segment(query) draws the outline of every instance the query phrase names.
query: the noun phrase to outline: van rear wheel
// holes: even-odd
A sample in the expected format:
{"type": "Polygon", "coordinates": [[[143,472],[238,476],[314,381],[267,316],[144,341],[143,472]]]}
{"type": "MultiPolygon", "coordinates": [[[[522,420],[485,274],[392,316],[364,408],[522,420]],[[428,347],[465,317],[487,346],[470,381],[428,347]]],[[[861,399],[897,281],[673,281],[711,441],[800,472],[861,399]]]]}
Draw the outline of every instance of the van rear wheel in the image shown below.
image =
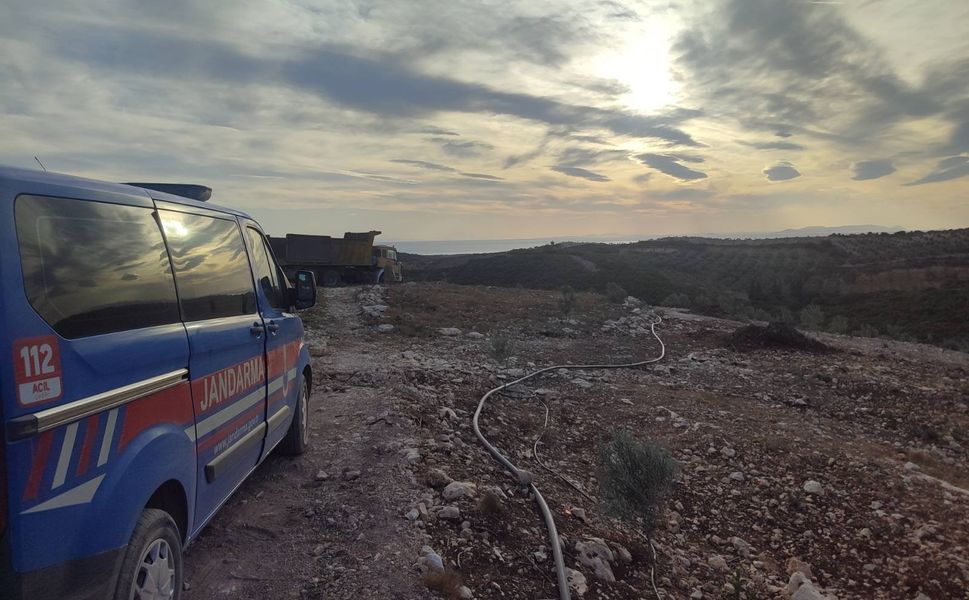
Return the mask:
{"type": "Polygon", "coordinates": [[[177,526],[168,513],[158,509],[146,509],[139,519],[125,553],[115,595],[115,600],[178,600],[181,595],[183,574],[181,538],[177,526]]]}
{"type": "Polygon", "coordinates": [[[291,456],[296,456],[304,453],[308,445],[309,439],[308,416],[308,406],[309,386],[305,375],[301,375],[299,393],[296,406],[296,410],[289,429],[279,446],[281,453],[291,456]]]}

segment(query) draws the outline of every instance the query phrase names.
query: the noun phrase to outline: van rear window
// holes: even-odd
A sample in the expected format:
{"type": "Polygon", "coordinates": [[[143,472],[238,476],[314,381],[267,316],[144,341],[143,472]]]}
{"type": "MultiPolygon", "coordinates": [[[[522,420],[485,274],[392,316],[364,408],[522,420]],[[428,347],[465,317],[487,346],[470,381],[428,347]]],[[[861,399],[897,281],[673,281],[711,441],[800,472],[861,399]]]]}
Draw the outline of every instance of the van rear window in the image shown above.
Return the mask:
{"type": "Polygon", "coordinates": [[[178,322],[179,316],[173,280],[164,241],[151,209],[81,200],[23,195],[17,198],[15,216],[25,289],[29,302],[42,318],[59,334],[68,339],[178,322]]]}
{"type": "Polygon", "coordinates": [[[249,263],[241,231],[236,221],[208,216],[161,210],[159,214],[171,254],[179,296],[185,321],[192,321],[256,313],[256,300],[249,263]]]}

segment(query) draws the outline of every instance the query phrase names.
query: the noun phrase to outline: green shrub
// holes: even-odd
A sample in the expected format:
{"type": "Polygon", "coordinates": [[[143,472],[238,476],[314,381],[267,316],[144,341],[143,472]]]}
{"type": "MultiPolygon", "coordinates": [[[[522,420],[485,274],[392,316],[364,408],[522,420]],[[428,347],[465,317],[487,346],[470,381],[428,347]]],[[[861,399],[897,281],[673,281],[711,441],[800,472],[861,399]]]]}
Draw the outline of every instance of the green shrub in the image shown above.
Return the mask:
{"type": "Polygon", "coordinates": [[[496,362],[503,363],[507,361],[512,355],[514,351],[514,342],[511,336],[504,332],[498,332],[491,335],[489,347],[489,354],[496,362]]]}
{"type": "Polygon", "coordinates": [[[559,307],[563,315],[568,316],[574,311],[576,303],[576,296],[575,292],[571,286],[564,286],[561,290],[561,296],[559,300],[559,307]]]}
{"type": "Polygon", "coordinates": [[[681,293],[674,293],[665,297],[660,304],[664,306],[673,307],[689,307],[691,302],[688,295],[681,293]]]}
{"type": "Polygon", "coordinates": [[[822,309],[818,306],[814,304],[811,304],[802,309],[799,314],[800,325],[804,328],[810,330],[819,330],[824,320],[824,315],[822,309]]]}
{"type": "Polygon", "coordinates": [[[848,319],[842,315],[836,315],[830,319],[826,328],[830,332],[838,334],[844,334],[848,329],[848,319]]]}
{"type": "Polygon", "coordinates": [[[607,282],[605,289],[605,295],[609,301],[618,304],[623,302],[628,295],[625,289],[615,282],[607,282]]]}
{"type": "Polygon", "coordinates": [[[641,520],[642,527],[647,536],[651,533],[663,503],[671,490],[678,467],[667,449],[655,443],[636,441],[627,429],[615,434],[614,439],[600,447],[598,475],[601,496],[604,509],[608,514],[629,521],[641,520]]]}

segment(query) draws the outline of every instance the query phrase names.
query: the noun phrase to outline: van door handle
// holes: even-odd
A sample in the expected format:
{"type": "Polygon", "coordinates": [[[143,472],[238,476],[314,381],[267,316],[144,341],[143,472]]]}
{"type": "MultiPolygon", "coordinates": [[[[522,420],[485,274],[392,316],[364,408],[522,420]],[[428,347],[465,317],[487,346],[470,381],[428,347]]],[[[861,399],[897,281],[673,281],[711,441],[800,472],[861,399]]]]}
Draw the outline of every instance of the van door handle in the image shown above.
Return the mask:
{"type": "Polygon", "coordinates": [[[271,321],[267,324],[267,329],[272,335],[276,335],[281,327],[276,323],[277,322],[271,321]]]}
{"type": "Polygon", "coordinates": [[[254,322],[252,326],[251,325],[249,329],[251,334],[256,337],[261,337],[263,333],[265,328],[262,324],[258,322],[254,322]]]}

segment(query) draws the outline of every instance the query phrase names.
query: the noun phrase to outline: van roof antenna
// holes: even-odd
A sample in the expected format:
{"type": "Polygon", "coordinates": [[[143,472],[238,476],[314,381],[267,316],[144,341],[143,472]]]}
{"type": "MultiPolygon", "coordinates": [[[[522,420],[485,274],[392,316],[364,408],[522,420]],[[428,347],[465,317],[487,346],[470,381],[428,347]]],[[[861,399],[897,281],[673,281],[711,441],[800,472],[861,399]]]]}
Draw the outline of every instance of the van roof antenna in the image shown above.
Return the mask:
{"type": "Polygon", "coordinates": [[[35,161],[40,165],[45,172],[47,172],[47,169],[39,159],[37,156],[34,156],[35,161]]]}

